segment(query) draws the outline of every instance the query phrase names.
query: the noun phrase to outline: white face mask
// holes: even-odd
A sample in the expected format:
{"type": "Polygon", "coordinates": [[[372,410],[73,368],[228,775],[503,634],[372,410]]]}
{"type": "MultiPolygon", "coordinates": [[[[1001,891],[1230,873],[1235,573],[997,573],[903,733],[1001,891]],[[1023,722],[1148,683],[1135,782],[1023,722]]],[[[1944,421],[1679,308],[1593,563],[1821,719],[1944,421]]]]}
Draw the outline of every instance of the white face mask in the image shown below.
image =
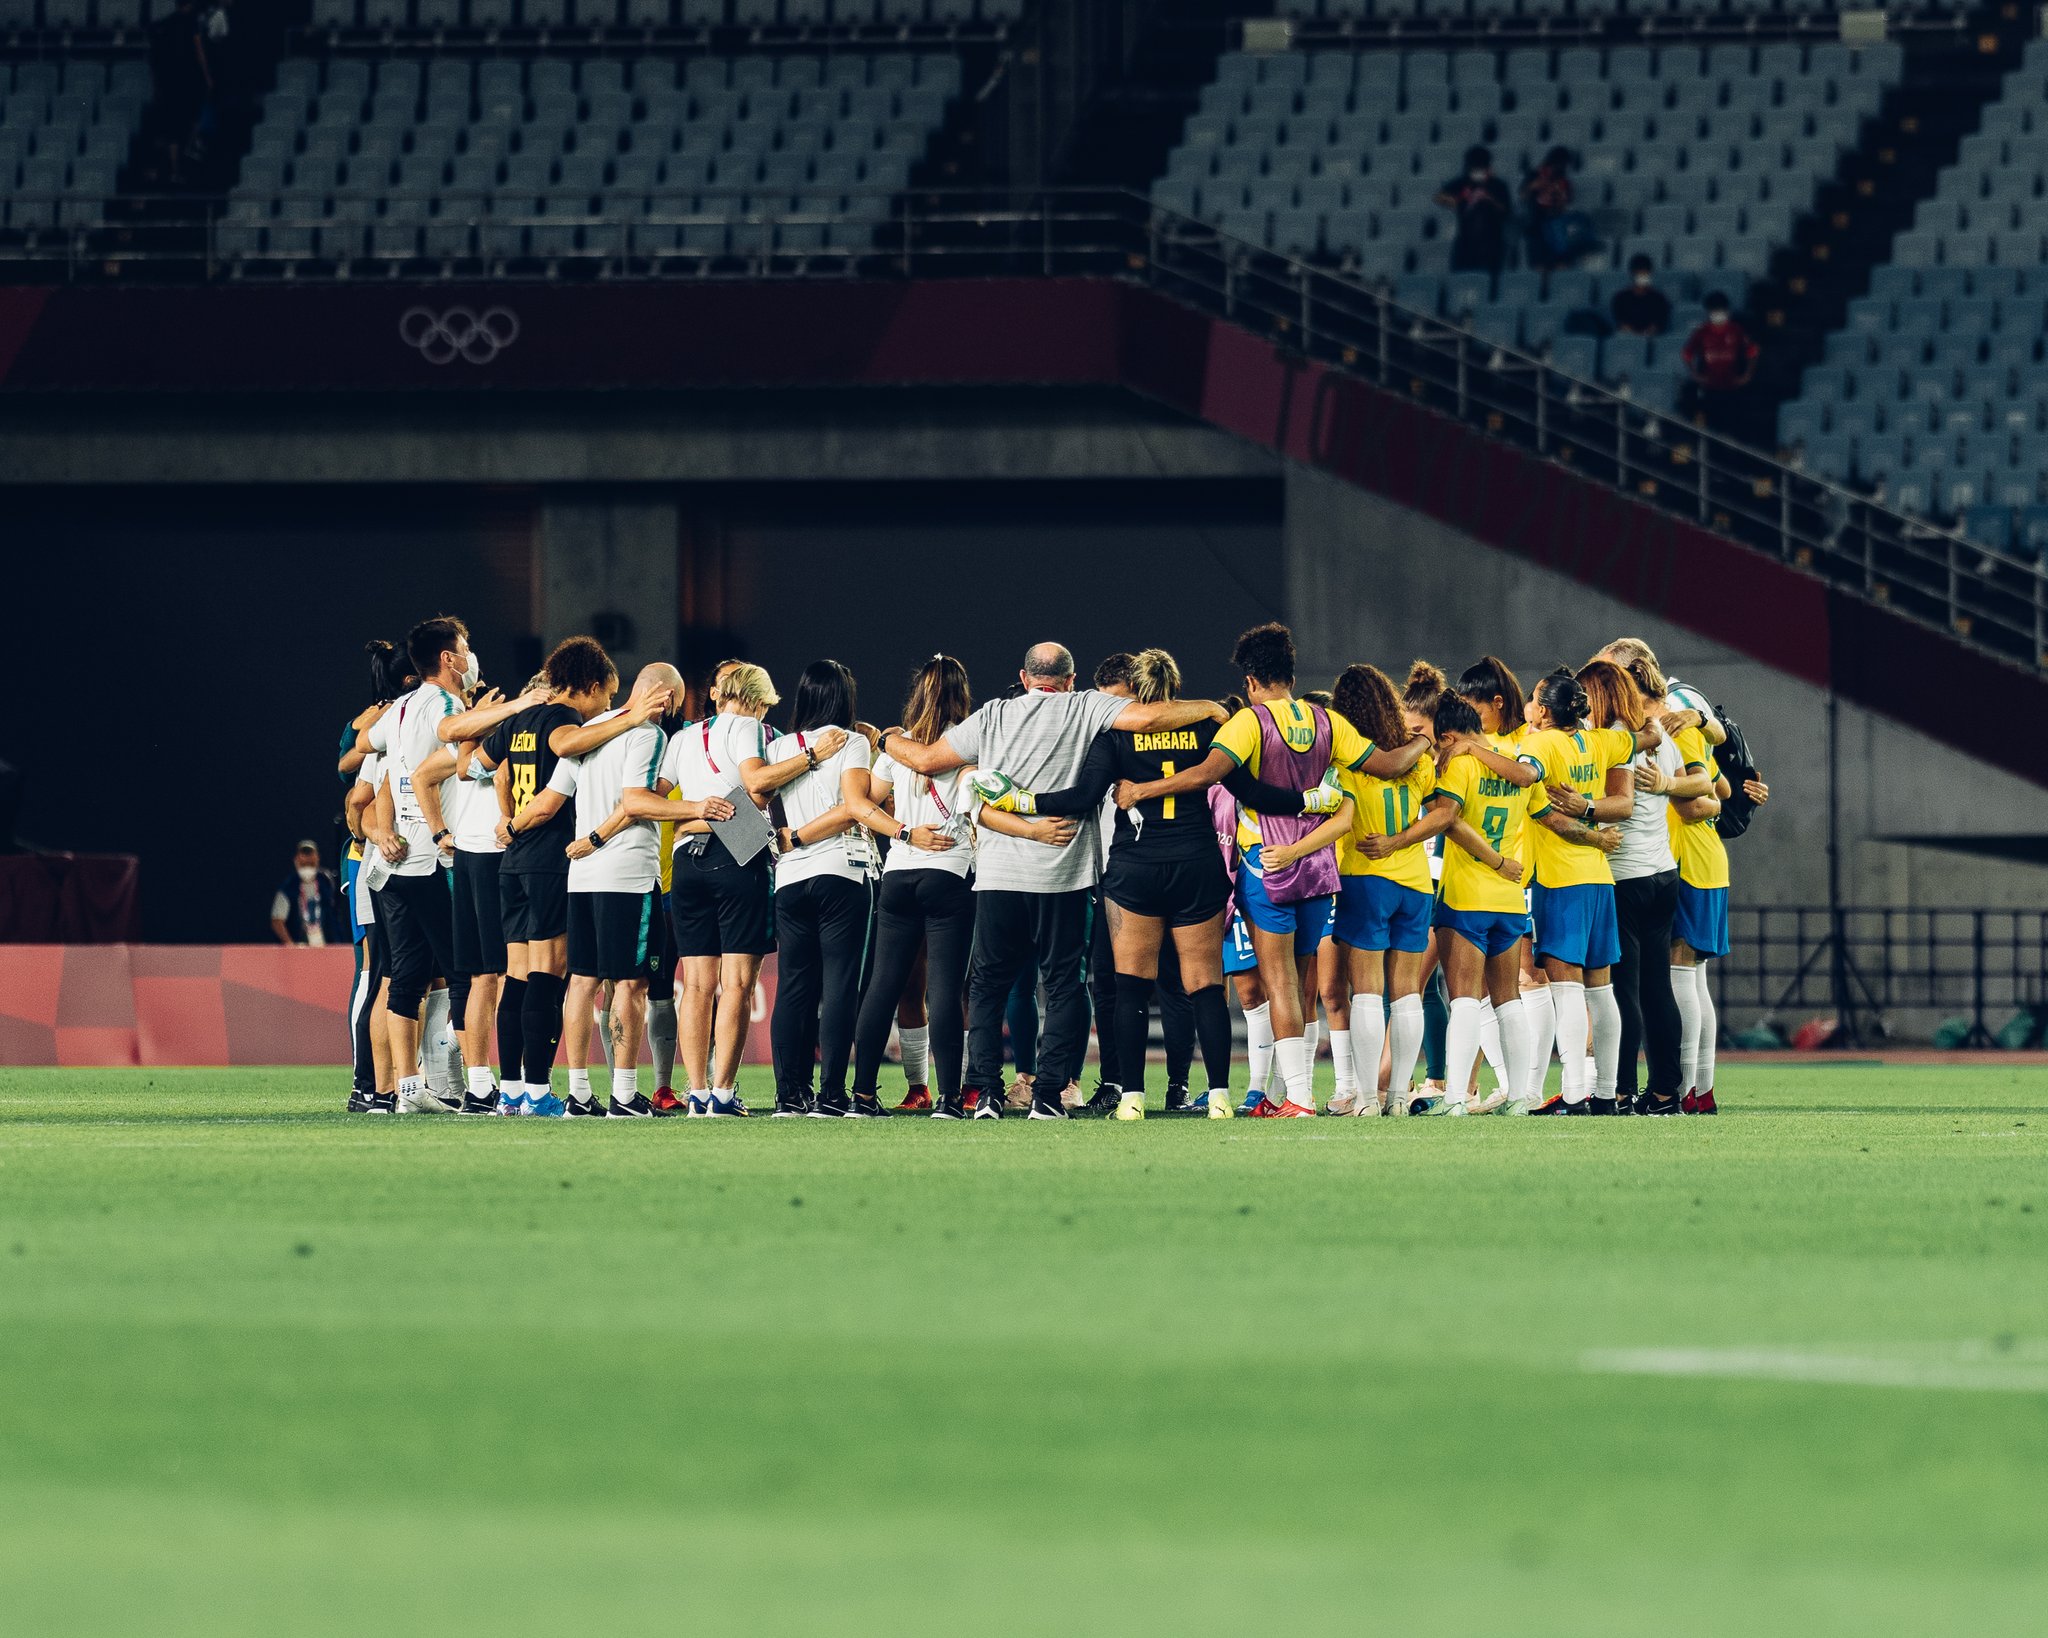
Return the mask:
{"type": "Polygon", "coordinates": [[[1468,173],[1469,179],[1474,182],[1482,182],[1487,177],[1487,172],[1483,170],[1475,169],[1468,173]]]}
{"type": "Polygon", "coordinates": [[[1718,325],[1724,324],[1728,321],[1729,315],[1726,311],[1710,311],[1707,318],[1711,324],[1718,325]]]}
{"type": "Polygon", "coordinates": [[[298,866],[297,871],[298,878],[303,882],[311,883],[318,877],[318,867],[310,866],[298,866]]]}
{"type": "Polygon", "coordinates": [[[481,676],[480,660],[476,652],[472,648],[466,670],[462,673],[461,684],[464,690],[473,689],[477,684],[481,676]]]}
{"type": "Polygon", "coordinates": [[[1652,282],[1652,276],[1646,272],[1635,275],[1633,282],[1637,288],[1648,288],[1652,282]]]}

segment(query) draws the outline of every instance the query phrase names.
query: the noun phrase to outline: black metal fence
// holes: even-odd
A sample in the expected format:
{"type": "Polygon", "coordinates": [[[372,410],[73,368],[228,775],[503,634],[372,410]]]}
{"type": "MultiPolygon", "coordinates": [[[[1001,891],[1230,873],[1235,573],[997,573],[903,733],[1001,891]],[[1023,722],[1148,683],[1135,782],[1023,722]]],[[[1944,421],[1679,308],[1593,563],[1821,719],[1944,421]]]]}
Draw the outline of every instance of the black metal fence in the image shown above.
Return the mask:
{"type": "Polygon", "coordinates": [[[1712,967],[1718,1002],[1725,1018],[1749,1019],[1760,1015],[1788,1028],[1819,1014],[1838,1019],[1838,1042],[1871,1045],[1895,1035],[1925,1036],[1937,1020],[1969,1020],[1964,1046],[1987,1047],[2017,1013],[2048,1008],[2048,911],[2033,909],[1844,909],[1834,913],[1822,906],[1732,909],[1730,915],[1731,954],[1712,967]]]}

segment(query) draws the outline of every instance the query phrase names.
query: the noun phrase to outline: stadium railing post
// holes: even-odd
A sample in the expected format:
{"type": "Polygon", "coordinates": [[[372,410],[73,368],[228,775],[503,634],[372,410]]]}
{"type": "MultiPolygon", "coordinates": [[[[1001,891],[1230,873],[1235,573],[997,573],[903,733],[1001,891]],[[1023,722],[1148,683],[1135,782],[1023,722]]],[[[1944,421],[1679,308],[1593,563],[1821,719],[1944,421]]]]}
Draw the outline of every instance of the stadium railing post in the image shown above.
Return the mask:
{"type": "Polygon", "coordinates": [[[1535,445],[1538,455],[1548,455],[1547,407],[1548,403],[1548,372],[1546,363],[1539,361],[1536,370],[1536,395],[1534,408],[1535,445]]]}

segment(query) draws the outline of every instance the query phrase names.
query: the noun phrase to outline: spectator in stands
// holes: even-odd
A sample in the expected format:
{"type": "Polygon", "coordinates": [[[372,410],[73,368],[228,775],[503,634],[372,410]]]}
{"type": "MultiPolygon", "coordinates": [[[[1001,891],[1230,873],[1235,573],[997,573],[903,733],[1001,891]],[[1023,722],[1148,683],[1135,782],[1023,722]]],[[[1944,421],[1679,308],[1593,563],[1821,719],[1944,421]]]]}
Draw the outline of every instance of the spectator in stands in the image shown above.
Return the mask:
{"type": "Polygon", "coordinates": [[[169,180],[182,181],[184,162],[191,154],[200,113],[214,87],[203,26],[195,0],[177,0],[176,7],[151,26],[150,39],[158,143],[164,150],[169,180]]]}
{"type": "Polygon", "coordinates": [[[1728,435],[1740,433],[1747,405],[1747,389],[1756,372],[1760,349],[1741,323],[1733,317],[1729,298],[1723,291],[1712,291],[1706,298],[1707,319],[1693,331],[1680,353],[1689,376],[1688,391],[1690,402],[1682,407],[1710,429],[1728,435]]]}
{"type": "Polygon", "coordinates": [[[1567,148],[1554,145],[1521,186],[1520,193],[1525,208],[1530,264],[1543,270],[1565,265],[1597,242],[1586,214],[1573,208],[1575,193],[1569,174],[1573,157],[1567,148]]]}
{"type": "Polygon", "coordinates": [[[294,873],[275,892],[271,909],[272,934],[280,944],[320,947],[344,938],[340,890],[331,874],[321,868],[319,848],[311,839],[300,841],[294,855],[294,873]]]}
{"type": "Polygon", "coordinates": [[[1452,272],[1478,271],[1497,275],[1505,261],[1506,229],[1513,202],[1506,185],[1492,173],[1492,156],[1487,148],[1475,145],[1466,152],[1464,174],[1445,183],[1435,197],[1435,202],[1456,212],[1457,225],[1452,247],[1451,266],[1452,272]]]}
{"type": "Polygon", "coordinates": [[[1611,297],[1610,312],[1614,327],[1621,333],[1644,336],[1662,335],[1670,325],[1672,309],[1669,299],[1654,285],[1654,265],[1648,255],[1638,254],[1631,258],[1629,265],[1630,283],[1611,297]]]}

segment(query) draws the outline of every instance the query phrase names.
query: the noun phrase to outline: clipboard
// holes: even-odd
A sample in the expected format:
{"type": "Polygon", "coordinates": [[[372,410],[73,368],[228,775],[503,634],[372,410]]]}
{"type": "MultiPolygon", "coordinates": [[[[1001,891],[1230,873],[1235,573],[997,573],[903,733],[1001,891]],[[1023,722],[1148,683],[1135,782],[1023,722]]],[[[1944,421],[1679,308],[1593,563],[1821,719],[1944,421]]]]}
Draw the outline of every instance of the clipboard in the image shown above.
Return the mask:
{"type": "Polygon", "coordinates": [[[713,838],[725,848],[736,864],[745,865],[772,842],[773,830],[766,813],[757,806],[742,785],[725,792],[725,799],[734,809],[733,817],[725,820],[707,820],[713,838]]]}

